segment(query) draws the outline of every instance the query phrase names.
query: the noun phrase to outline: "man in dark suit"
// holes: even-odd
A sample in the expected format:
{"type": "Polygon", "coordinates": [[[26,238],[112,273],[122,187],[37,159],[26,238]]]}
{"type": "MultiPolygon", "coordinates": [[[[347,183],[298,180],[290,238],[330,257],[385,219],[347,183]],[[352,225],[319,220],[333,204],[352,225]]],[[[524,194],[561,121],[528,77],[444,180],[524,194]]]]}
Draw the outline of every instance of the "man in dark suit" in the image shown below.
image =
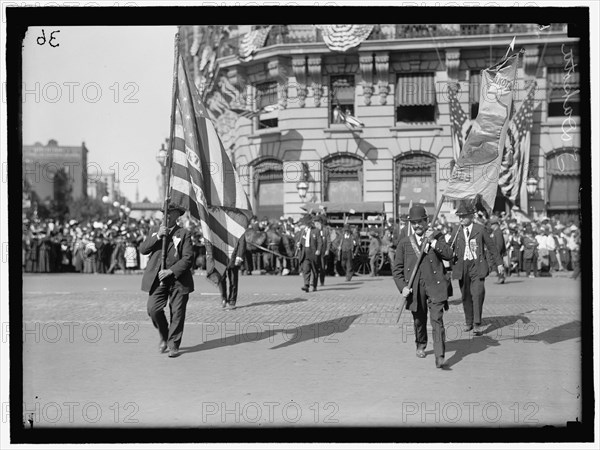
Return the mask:
{"type": "Polygon", "coordinates": [[[314,223],[313,219],[310,215],[306,215],[303,220],[305,227],[299,234],[299,239],[297,245],[299,248],[299,263],[302,268],[304,283],[302,290],[308,292],[312,281],[312,292],[317,290],[318,275],[317,270],[317,261],[320,257],[322,249],[322,240],[320,230],[314,227],[314,223]]]}
{"type": "Polygon", "coordinates": [[[461,225],[458,229],[454,244],[455,265],[452,271],[452,279],[458,279],[461,290],[466,322],[463,331],[467,332],[473,330],[476,335],[482,335],[481,323],[483,302],[485,295],[485,279],[489,273],[489,268],[486,258],[486,249],[489,253],[489,257],[497,267],[499,276],[504,274],[504,267],[493,239],[483,226],[474,223],[475,208],[470,202],[462,200],[456,212],[461,225]]]}
{"type": "Polygon", "coordinates": [[[435,363],[437,368],[442,368],[444,364],[445,352],[445,333],[443,321],[443,311],[448,308],[447,281],[442,260],[452,260],[453,253],[451,248],[446,242],[441,233],[428,227],[428,219],[425,208],[417,204],[410,209],[408,218],[412,226],[414,233],[403,238],[398,244],[392,274],[397,287],[407,303],[407,308],[412,312],[417,345],[416,356],[424,359],[427,342],[427,311],[429,310],[434,343],[435,363]],[[425,253],[417,269],[417,273],[411,286],[408,285],[413,271],[421,252],[425,253]]]}
{"type": "Polygon", "coordinates": [[[242,263],[245,259],[246,247],[246,243],[245,234],[243,234],[238,241],[236,246],[233,251],[230,261],[220,281],[219,286],[222,302],[222,307],[225,308],[228,306],[231,308],[235,308],[237,299],[239,275],[239,270],[242,263]],[[229,283],[229,296],[228,294],[227,283],[229,283]]]}
{"type": "Polygon", "coordinates": [[[169,357],[175,357],[179,355],[179,348],[182,338],[187,304],[189,295],[194,289],[194,285],[191,270],[194,256],[191,237],[187,230],[178,226],[176,221],[186,210],[170,205],[167,212],[167,226],[154,227],[140,246],[140,253],[144,255],[150,255],[142,280],[142,290],[150,293],[147,304],[147,311],[160,335],[159,352],[162,353],[169,349],[169,357]],[[163,239],[167,239],[167,255],[165,268],[161,270],[163,239]],[[168,301],[170,309],[170,326],[165,316],[164,309],[168,301]]]}
{"type": "Polygon", "coordinates": [[[320,286],[324,286],[325,279],[327,267],[327,260],[329,256],[329,249],[330,245],[329,238],[329,231],[324,224],[325,220],[323,215],[319,215],[314,219],[314,223],[316,228],[320,234],[322,243],[321,255],[317,259],[317,270],[320,286]]]}
{"type": "MultiPolygon", "coordinates": [[[[496,246],[499,255],[504,265],[504,258],[506,255],[506,246],[504,236],[502,231],[500,227],[499,219],[495,216],[490,218],[489,223],[491,230],[490,234],[496,246]]],[[[504,284],[505,280],[505,275],[503,272],[502,274],[498,273],[498,279],[496,284],[504,284]]],[[[490,267],[494,267],[494,262],[489,251],[488,250],[487,255],[488,264],[490,267]]],[[[490,271],[494,272],[497,270],[492,270],[490,271]]]]}
{"type": "Polygon", "coordinates": [[[338,258],[344,270],[346,281],[350,281],[354,275],[353,261],[357,251],[358,251],[358,241],[346,223],[343,227],[338,249],[339,258],[338,258]]]}

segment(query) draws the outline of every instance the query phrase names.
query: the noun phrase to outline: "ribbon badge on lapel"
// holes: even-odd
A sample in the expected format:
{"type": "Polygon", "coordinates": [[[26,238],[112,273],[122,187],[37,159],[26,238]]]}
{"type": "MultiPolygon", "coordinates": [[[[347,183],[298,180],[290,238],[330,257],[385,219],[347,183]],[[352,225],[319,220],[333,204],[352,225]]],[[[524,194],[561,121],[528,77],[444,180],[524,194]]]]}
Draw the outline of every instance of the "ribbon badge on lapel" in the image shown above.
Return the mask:
{"type": "Polygon", "coordinates": [[[181,238],[177,236],[173,236],[173,241],[175,249],[175,255],[177,258],[178,254],[178,246],[181,241],[181,238]]]}

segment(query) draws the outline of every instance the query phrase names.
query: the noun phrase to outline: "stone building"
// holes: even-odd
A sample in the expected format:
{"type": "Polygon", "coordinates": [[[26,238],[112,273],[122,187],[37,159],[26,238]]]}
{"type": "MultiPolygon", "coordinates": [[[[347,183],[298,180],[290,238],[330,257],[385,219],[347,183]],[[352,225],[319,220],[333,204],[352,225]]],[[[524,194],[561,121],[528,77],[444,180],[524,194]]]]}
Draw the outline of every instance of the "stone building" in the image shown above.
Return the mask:
{"type": "MultiPolygon", "coordinates": [[[[517,48],[526,50],[519,66],[514,110],[518,110],[532,81],[536,82],[529,155],[523,166],[516,205],[533,216],[559,214],[572,217],[578,213],[580,146],[579,103],[579,39],[568,36],[566,23],[543,28],[535,24],[395,24],[383,25],[275,25],[240,28],[233,26],[180,26],[181,52],[240,175],[257,217],[300,216],[304,202],[383,202],[387,216],[395,218],[413,202],[434,210],[446,187],[453,159],[453,150],[448,83],[459,82],[459,104],[470,119],[475,119],[479,105],[480,71],[501,60],[514,35],[517,48]],[[299,197],[298,182],[308,182],[306,197],[299,197]],[[357,120],[365,126],[345,124],[343,117],[357,120]],[[535,192],[527,194],[527,184],[534,184],[535,192]]],[[[500,193],[494,209],[504,212],[510,205],[500,193]]],[[[440,212],[451,218],[456,205],[445,201],[440,212]]]]}

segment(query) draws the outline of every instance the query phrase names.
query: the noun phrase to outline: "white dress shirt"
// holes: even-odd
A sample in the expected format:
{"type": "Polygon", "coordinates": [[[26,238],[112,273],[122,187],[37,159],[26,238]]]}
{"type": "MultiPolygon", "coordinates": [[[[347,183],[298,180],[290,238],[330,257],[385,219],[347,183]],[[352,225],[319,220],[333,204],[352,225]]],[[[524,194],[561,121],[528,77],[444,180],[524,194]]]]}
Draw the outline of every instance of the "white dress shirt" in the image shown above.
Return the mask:
{"type": "Polygon", "coordinates": [[[464,260],[471,260],[476,259],[476,255],[474,251],[471,250],[470,245],[470,238],[472,234],[473,224],[468,225],[470,226],[464,227],[463,226],[463,230],[466,246],[465,244],[464,260]]]}

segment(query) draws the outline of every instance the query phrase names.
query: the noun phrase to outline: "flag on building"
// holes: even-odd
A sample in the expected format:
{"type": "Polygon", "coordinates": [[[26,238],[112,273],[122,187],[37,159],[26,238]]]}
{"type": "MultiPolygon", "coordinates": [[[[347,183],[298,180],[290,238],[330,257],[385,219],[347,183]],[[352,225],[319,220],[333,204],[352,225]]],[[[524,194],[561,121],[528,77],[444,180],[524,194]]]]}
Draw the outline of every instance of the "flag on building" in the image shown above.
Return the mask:
{"type": "Polygon", "coordinates": [[[522,104],[510,123],[508,128],[501,166],[499,185],[503,195],[515,206],[516,200],[519,196],[524,178],[527,174],[527,165],[529,161],[531,133],[533,125],[533,114],[536,86],[535,80],[530,87],[522,104]]]}
{"type": "Polygon", "coordinates": [[[184,208],[190,212],[191,216],[200,221],[204,238],[210,243],[211,258],[207,261],[207,277],[214,282],[218,282],[226,269],[233,251],[239,239],[245,232],[252,213],[250,204],[238,176],[208,115],[207,111],[201,102],[196,87],[188,77],[182,59],[179,55],[177,65],[175,89],[175,112],[172,125],[174,137],[170,181],[170,203],[184,208]]]}
{"type": "Polygon", "coordinates": [[[454,85],[450,85],[448,89],[449,101],[450,119],[452,142],[453,157],[454,161],[458,161],[462,148],[468,133],[468,130],[471,125],[471,121],[468,116],[464,111],[458,99],[458,94],[459,87],[458,83],[454,85]]]}
{"type": "Polygon", "coordinates": [[[481,203],[488,213],[492,210],[497,192],[500,166],[513,98],[513,94],[516,77],[519,52],[482,71],[480,101],[479,111],[453,170],[444,195],[447,200],[474,200],[480,197],[481,203]]]}

